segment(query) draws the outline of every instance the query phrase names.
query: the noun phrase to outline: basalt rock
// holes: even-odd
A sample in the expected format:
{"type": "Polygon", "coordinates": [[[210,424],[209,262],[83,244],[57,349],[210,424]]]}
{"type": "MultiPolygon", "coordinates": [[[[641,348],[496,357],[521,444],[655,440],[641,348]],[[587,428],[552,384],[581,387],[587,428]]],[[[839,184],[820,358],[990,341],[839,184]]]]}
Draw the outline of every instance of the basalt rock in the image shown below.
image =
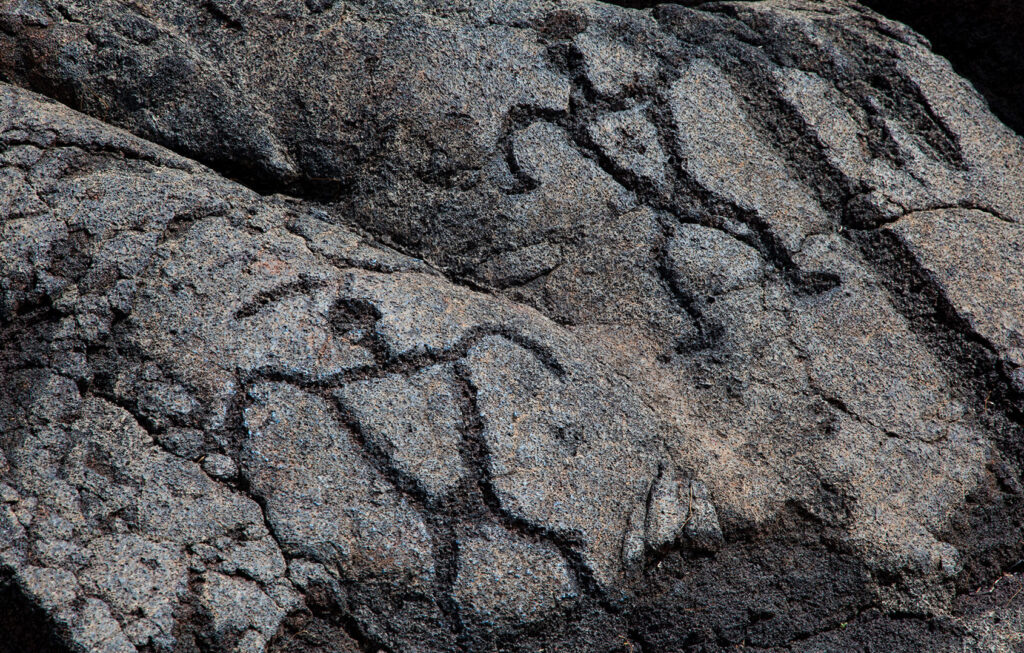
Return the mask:
{"type": "Polygon", "coordinates": [[[144,3],[0,0],[0,635],[0,650],[137,651],[762,650],[1019,651],[1024,588],[1024,141],[991,114],[984,99],[913,31],[847,0],[681,3],[642,8],[587,1],[323,2],[252,0],[144,3]]]}
{"type": "Polygon", "coordinates": [[[865,4],[889,17],[907,24],[929,39],[935,52],[949,59],[957,72],[967,78],[989,102],[994,113],[1019,133],[1024,133],[1024,44],[1020,38],[1024,25],[1024,6],[1008,0],[974,0],[953,4],[935,0],[912,1],[904,0],[866,0],[865,4]]]}

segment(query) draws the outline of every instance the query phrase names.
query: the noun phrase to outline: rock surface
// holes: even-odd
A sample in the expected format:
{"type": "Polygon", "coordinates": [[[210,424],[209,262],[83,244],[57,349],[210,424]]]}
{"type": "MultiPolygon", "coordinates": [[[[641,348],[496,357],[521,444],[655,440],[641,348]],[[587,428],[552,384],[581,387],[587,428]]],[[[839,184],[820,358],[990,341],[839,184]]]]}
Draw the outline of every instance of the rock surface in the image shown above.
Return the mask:
{"type": "Polygon", "coordinates": [[[259,0],[148,3],[0,0],[0,625],[0,650],[141,651],[757,650],[1020,651],[1024,576],[1024,141],[990,114],[985,101],[912,31],[847,0],[680,3],[640,9],[582,0],[290,2],[259,0]]]}
{"type": "Polygon", "coordinates": [[[904,22],[929,39],[935,52],[949,59],[958,73],[970,80],[989,102],[994,113],[1019,133],[1024,133],[1024,43],[1019,37],[1024,29],[1024,6],[1010,0],[970,0],[953,4],[938,0],[865,0],[865,4],[893,19],[904,22]]]}

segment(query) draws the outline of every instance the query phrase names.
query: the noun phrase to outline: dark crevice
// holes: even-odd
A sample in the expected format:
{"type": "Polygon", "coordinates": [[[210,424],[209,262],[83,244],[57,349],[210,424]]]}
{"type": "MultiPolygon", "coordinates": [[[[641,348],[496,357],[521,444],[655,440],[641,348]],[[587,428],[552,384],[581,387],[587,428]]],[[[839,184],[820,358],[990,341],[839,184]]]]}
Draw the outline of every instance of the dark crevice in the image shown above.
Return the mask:
{"type": "Polygon", "coordinates": [[[162,157],[158,155],[130,149],[113,143],[95,142],[85,142],[81,140],[68,140],[58,136],[50,148],[62,147],[73,148],[89,154],[96,155],[109,156],[126,161],[133,161],[150,164],[156,167],[169,168],[186,172],[195,172],[195,168],[184,161],[180,164],[174,161],[172,157],[162,157]]]}
{"type": "MultiPolygon", "coordinates": [[[[181,153],[208,166],[224,177],[249,189],[262,196],[282,195],[325,204],[344,203],[351,197],[354,187],[352,180],[339,177],[324,177],[303,175],[297,176],[284,176],[259,169],[254,164],[239,161],[225,154],[215,159],[203,152],[180,149],[181,153]]],[[[179,151],[173,144],[157,143],[172,150],[179,151]]]]}
{"type": "Polygon", "coordinates": [[[324,285],[324,281],[311,278],[307,275],[301,273],[297,281],[280,285],[269,290],[258,293],[256,297],[236,311],[233,319],[240,320],[254,316],[272,304],[296,295],[308,295],[324,285]]]}
{"type": "MultiPolygon", "coordinates": [[[[358,224],[345,214],[344,204],[321,203],[317,200],[295,196],[287,196],[288,201],[303,202],[316,208],[330,213],[332,219],[326,220],[320,217],[313,218],[331,225],[340,225],[362,240],[362,244],[368,247],[393,252],[406,257],[414,264],[407,267],[361,257],[347,256],[321,251],[316,253],[338,269],[355,269],[383,274],[392,274],[406,272],[436,275],[445,279],[454,285],[476,292],[493,295],[497,290],[476,279],[466,272],[442,265],[438,261],[425,258],[425,254],[415,245],[403,242],[392,234],[370,231],[364,224],[358,224]]],[[[285,229],[309,242],[309,237],[298,228],[293,220],[284,223],[285,229]]]]}
{"type": "MultiPolygon", "coordinates": [[[[972,409],[968,417],[989,433],[999,452],[1015,471],[1002,470],[1003,475],[1010,474],[1007,485],[1020,487],[1016,476],[1024,466],[1024,398],[1010,381],[1009,372],[990,343],[976,333],[954,307],[931,276],[919,266],[912,252],[891,232],[846,230],[845,234],[874,268],[882,284],[890,294],[895,308],[907,321],[911,329],[945,366],[951,387],[963,396],[972,409]]],[[[1022,540],[1007,533],[1008,528],[1020,533],[1024,521],[1024,504],[1018,492],[997,492],[989,496],[979,487],[983,498],[974,505],[968,499],[960,516],[949,525],[960,549],[967,546],[964,571],[957,578],[958,590],[981,584],[1000,575],[1001,569],[1021,558],[1022,540]]],[[[1004,465],[997,457],[990,466],[1004,465]]]]}
{"type": "MultiPolygon", "coordinates": [[[[254,371],[243,380],[244,384],[255,380],[284,381],[312,391],[334,388],[350,382],[383,377],[390,374],[410,375],[430,366],[458,361],[466,356],[467,352],[487,337],[495,336],[504,338],[528,351],[553,374],[560,377],[565,375],[566,371],[553,352],[547,347],[502,324],[472,328],[449,348],[421,350],[396,355],[390,352],[373,329],[360,326],[349,327],[354,331],[364,334],[358,343],[375,351],[378,359],[375,363],[346,370],[330,376],[313,378],[291,371],[284,371],[273,368],[262,368],[254,371]]],[[[343,322],[343,329],[351,324],[343,322]]]]}
{"type": "Polygon", "coordinates": [[[243,493],[259,506],[264,527],[285,560],[289,561],[295,557],[283,543],[279,538],[269,518],[267,503],[265,498],[253,490],[248,477],[243,473],[239,473],[236,483],[239,491],[243,493]]]}
{"type": "Polygon", "coordinates": [[[241,22],[226,12],[220,5],[221,3],[216,0],[207,0],[202,4],[203,8],[209,12],[212,17],[229,29],[234,30],[241,30],[243,26],[241,22]]]}
{"type": "MultiPolygon", "coordinates": [[[[429,263],[420,258],[414,253],[405,253],[386,244],[377,241],[373,235],[365,233],[353,225],[347,224],[345,228],[350,229],[354,235],[361,238],[366,246],[384,251],[390,251],[403,256],[408,256],[410,265],[394,264],[374,259],[369,259],[352,256],[346,256],[327,251],[315,251],[319,255],[326,259],[330,264],[339,269],[356,269],[383,274],[391,274],[403,272],[413,272],[443,275],[429,263]]],[[[311,237],[296,225],[295,221],[286,221],[283,226],[291,233],[310,243],[311,237]]],[[[460,284],[459,280],[447,277],[453,283],[460,284]]],[[[478,289],[467,284],[462,284],[473,289],[478,289]]],[[[325,222],[325,224],[333,225],[333,222],[325,222]]]]}
{"type": "Polygon", "coordinates": [[[588,597],[599,600],[606,612],[612,608],[602,600],[603,592],[579,553],[582,543],[575,538],[542,527],[509,513],[502,504],[492,481],[488,459],[488,449],[484,434],[485,425],[478,405],[477,390],[472,380],[472,372],[462,364],[456,364],[457,380],[460,390],[463,419],[463,457],[476,475],[475,480],[481,496],[489,511],[502,526],[529,539],[540,539],[553,545],[561,554],[578,588],[588,597]]]}
{"type": "MultiPolygon", "coordinates": [[[[849,229],[844,232],[879,273],[881,280],[893,298],[895,307],[910,323],[913,330],[944,360],[957,372],[958,385],[967,387],[980,414],[992,415],[1000,412],[1007,423],[996,429],[997,434],[1013,424],[1013,431],[1024,428],[1024,417],[1019,409],[1021,398],[1015,390],[992,344],[979,335],[957,311],[928,272],[920,267],[914,254],[889,231],[862,231],[849,229]]],[[[1016,437],[1017,444],[1014,448],[1014,459],[1024,465],[1024,438],[1016,437]]]]}
{"type": "Polygon", "coordinates": [[[898,222],[903,219],[918,213],[946,210],[971,210],[984,213],[999,221],[1014,224],[1014,222],[994,209],[969,201],[964,201],[952,204],[939,204],[910,209],[892,218],[882,218],[878,216],[866,221],[853,205],[849,203],[844,213],[844,225],[853,229],[878,229],[898,222]]]}

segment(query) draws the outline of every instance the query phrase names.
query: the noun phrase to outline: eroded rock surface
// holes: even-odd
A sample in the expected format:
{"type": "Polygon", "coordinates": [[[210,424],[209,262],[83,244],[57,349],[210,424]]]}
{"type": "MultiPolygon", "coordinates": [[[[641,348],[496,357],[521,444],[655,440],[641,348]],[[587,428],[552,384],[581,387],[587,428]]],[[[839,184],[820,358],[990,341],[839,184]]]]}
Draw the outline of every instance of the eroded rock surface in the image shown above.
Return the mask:
{"type": "Polygon", "coordinates": [[[983,99],[912,31],[846,0],[679,3],[644,9],[594,2],[185,2],[0,0],[0,240],[0,624],[16,647],[108,651],[729,650],[1016,650],[1024,611],[1020,561],[1024,556],[1024,284],[1024,142],[990,114],[983,99]]]}

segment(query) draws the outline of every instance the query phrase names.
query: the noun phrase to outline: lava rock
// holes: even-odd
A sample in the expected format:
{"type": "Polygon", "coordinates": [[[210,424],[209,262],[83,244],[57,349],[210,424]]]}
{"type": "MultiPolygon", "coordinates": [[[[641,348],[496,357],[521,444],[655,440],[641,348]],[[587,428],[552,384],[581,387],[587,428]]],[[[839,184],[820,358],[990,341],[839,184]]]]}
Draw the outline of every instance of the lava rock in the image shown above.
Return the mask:
{"type": "Polygon", "coordinates": [[[0,1],[0,648],[116,651],[547,650],[1010,650],[1019,643],[1024,520],[1023,263],[1024,141],[991,114],[984,99],[914,32],[850,0],[674,3],[520,0],[505,2],[156,2],[0,1]]]}

